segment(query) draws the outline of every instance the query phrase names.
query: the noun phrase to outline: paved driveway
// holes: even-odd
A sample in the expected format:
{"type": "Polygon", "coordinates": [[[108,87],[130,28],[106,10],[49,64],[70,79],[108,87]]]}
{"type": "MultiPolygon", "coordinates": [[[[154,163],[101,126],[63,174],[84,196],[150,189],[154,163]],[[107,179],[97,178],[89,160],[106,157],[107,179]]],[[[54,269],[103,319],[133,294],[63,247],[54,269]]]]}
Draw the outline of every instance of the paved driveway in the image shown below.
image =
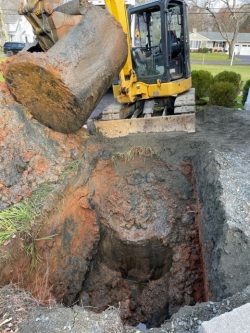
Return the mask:
{"type": "Polygon", "coordinates": [[[236,57],[240,59],[239,65],[240,64],[250,65],[250,56],[238,56],[236,57]]]}

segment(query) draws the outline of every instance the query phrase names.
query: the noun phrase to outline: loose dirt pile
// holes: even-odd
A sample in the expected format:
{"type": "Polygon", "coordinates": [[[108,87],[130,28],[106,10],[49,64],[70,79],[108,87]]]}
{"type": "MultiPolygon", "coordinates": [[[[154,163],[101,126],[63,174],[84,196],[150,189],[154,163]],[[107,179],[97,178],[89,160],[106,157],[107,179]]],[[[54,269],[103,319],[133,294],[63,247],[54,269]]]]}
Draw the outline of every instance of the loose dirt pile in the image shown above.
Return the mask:
{"type": "Polygon", "coordinates": [[[76,306],[71,309],[56,305],[50,306],[50,308],[46,308],[40,305],[30,294],[10,285],[0,289],[0,333],[12,333],[16,332],[25,333],[45,333],[61,332],[102,333],[124,333],[124,328],[119,315],[119,311],[111,307],[101,314],[96,314],[80,307],[76,306]]]}
{"type": "Polygon", "coordinates": [[[66,185],[66,178],[77,171],[79,160],[84,149],[83,144],[87,136],[86,130],[81,130],[76,134],[65,135],[55,132],[40,124],[29,115],[26,110],[14,101],[5,86],[1,85],[0,132],[0,209],[1,213],[0,220],[0,256],[1,268],[0,272],[2,283],[21,280],[22,272],[27,270],[31,259],[27,260],[26,254],[31,253],[32,257],[38,259],[34,249],[32,239],[38,238],[39,228],[39,222],[34,227],[34,220],[44,222],[43,210],[46,216],[46,211],[53,209],[51,196],[53,191],[60,193],[66,185]],[[20,266],[15,264],[15,259],[21,257],[20,266]],[[21,238],[16,237],[21,231],[21,238]],[[8,266],[5,262],[14,263],[8,266]],[[5,277],[6,271],[8,276],[7,281],[5,277]],[[9,245],[12,250],[9,252],[9,245]]]}
{"type": "Polygon", "coordinates": [[[31,311],[35,308],[39,306],[38,301],[33,298],[30,294],[22,290],[20,290],[13,286],[8,285],[0,289],[0,332],[3,333],[8,333],[6,332],[12,333],[17,331],[18,327],[28,316],[31,311]]]}
{"type": "Polygon", "coordinates": [[[58,182],[60,178],[63,178],[63,174],[67,175],[76,165],[84,149],[83,144],[87,135],[86,130],[81,130],[74,134],[64,135],[53,131],[40,124],[27,113],[26,109],[22,107],[13,100],[5,85],[1,84],[0,101],[1,105],[0,112],[0,189],[1,193],[0,198],[0,210],[16,203],[27,197],[40,185],[44,183],[58,182]]]}

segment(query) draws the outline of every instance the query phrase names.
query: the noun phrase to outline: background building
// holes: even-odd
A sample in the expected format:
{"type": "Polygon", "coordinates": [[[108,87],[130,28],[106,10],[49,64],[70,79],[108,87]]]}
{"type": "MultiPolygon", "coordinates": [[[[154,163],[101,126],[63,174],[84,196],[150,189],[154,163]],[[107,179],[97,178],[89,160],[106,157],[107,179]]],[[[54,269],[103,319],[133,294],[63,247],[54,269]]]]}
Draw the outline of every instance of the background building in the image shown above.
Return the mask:
{"type": "MultiPolygon", "coordinates": [[[[229,46],[225,39],[221,35],[219,32],[197,32],[194,30],[190,35],[190,47],[191,51],[197,51],[202,48],[207,48],[213,52],[228,52],[229,46]]],[[[235,55],[246,55],[250,56],[250,33],[239,33],[235,45],[235,55]]],[[[230,36],[230,33],[227,34],[230,36]]]]}
{"type": "Polygon", "coordinates": [[[8,38],[8,41],[27,43],[33,43],[35,39],[33,31],[31,26],[24,16],[16,15],[12,14],[8,14],[4,16],[4,23],[8,38]]]}
{"type": "Polygon", "coordinates": [[[2,30],[1,36],[1,40],[0,42],[2,46],[6,41],[10,41],[28,43],[32,43],[35,39],[31,25],[28,22],[23,16],[18,15],[17,11],[19,6],[20,0],[14,0],[10,1],[0,0],[0,12],[1,32],[2,30]]]}

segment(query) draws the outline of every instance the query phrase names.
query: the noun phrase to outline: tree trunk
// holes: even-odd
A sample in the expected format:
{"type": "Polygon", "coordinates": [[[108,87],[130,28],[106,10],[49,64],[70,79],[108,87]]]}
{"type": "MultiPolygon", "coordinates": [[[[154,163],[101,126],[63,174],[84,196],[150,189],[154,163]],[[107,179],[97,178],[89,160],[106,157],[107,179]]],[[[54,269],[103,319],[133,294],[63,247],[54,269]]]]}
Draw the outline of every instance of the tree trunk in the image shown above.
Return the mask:
{"type": "Polygon", "coordinates": [[[101,8],[86,3],[83,13],[82,21],[61,39],[46,53],[21,53],[9,61],[4,69],[4,76],[11,92],[20,103],[27,107],[34,117],[43,124],[57,131],[65,133],[75,132],[82,127],[99,101],[123,66],[127,57],[127,46],[126,37],[121,27],[111,15],[101,8]]]}
{"type": "Polygon", "coordinates": [[[235,30],[233,37],[234,38],[230,41],[228,41],[229,45],[229,59],[231,59],[233,55],[234,51],[234,47],[238,36],[238,30],[235,30]]]}
{"type": "Polygon", "coordinates": [[[231,41],[229,43],[229,59],[231,59],[233,55],[234,47],[234,43],[235,42],[231,41]]]}

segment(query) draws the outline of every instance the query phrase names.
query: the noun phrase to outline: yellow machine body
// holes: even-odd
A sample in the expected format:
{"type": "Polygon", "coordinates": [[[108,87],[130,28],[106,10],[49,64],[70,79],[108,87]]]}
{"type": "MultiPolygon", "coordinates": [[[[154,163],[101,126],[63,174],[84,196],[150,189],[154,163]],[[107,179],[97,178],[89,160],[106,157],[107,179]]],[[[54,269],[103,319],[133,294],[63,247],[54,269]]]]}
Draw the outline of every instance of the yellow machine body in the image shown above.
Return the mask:
{"type": "Polygon", "coordinates": [[[178,95],[187,91],[192,87],[192,82],[190,77],[186,79],[182,78],[178,80],[169,82],[161,82],[159,79],[156,84],[142,82],[138,81],[137,76],[133,68],[132,58],[131,53],[131,36],[130,27],[128,20],[127,10],[125,5],[124,0],[105,0],[106,7],[109,11],[116,19],[122,26],[124,31],[127,36],[128,53],[128,57],[126,63],[123,68],[119,75],[119,84],[113,85],[113,90],[114,96],[119,103],[132,103],[138,100],[145,100],[160,97],[166,97],[171,96],[178,95]]]}

